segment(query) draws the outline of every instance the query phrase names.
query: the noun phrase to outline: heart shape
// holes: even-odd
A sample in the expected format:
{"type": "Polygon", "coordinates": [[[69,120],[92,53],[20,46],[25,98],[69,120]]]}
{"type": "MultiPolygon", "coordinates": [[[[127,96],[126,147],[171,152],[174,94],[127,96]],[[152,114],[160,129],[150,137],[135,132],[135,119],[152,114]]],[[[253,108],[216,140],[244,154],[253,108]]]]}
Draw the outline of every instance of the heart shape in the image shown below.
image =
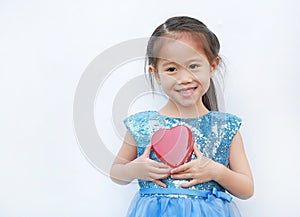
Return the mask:
{"type": "Polygon", "coordinates": [[[151,144],[155,153],[156,153],[160,160],[165,163],[174,168],[179,166],[190,160],[193,150],[194,138],[191,130],[187,126],[179,125],[169,129],[161,129],[155,132],[151,139],[151,144]]]}

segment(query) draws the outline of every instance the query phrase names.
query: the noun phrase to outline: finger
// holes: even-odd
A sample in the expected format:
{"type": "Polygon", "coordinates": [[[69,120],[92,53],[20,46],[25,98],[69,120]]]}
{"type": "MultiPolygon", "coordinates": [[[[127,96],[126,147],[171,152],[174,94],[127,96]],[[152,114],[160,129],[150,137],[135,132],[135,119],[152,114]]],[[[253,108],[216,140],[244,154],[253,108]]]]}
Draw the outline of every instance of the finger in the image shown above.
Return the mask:
{"type": "Polygon", "coordinates": [[[179,186],[186,188],[186,187],[190,187],[195,185],[199,183],[198,180],[194,179],[192,181],[185,183],[184,183],[179,186]]]}
{"type": "Polygon", "coordinates": [[[190,167],[190,163],[191,162],[187,163],[171,170],[171,174],[180,173],[185,171],[189,169],[190,167]]]}
{"type": "Polygon", "coordinates": [[[164,188],[168,187],[167,186],[167,185],[159,180],[151,180],[158,185],[159,185],[164,188]]]}
{"type": "Polygon", "coordinates": [[[171,171],[172,168],[166,164],[158,162],[154,160],[152,160],[152,164],[151,165],[157,168],[161,168],[170,169],[171,171]]]}
{"type": "Polygon", "coordinates": [[[151,145],[148,145],[145,149],[143,155],[143,156],[148,157],[149,157],[151,150],[151,145]]]}
{"type": "Polygon", "coordinates": [[[200,164],[199,166],[201,167],[199,168],[203,168],[207,166],[212,160],[209,158],[203,157],[205,158],[201,159],[200,164]]]}
{"type": "Polygon", "coordinates": [[[170,176],[170,174],[156,174],[150,173],[153,175],[148,175],[154,180],[159,180],[164,179],[170,176]]]}
{"type": "Polygon", "coordinates": [[[164,174],[166,175],[162,175],[159,179],[163,179],[169,177],[171,175],[169,174],[164,174]]]}
{"type": "Polygon", "coordinates": [[[178,179],[186,179],[193,178],[193,175],[190,173],[183,173],[181,174],[177,174],[171,175],[171,178],[178,179]]]}
{"type": "Polygon", "coordinates": [[[196,156],[196,157],[201,159],[203,155],[202,154],[196,145],[194,145],[194,152],[196,156]]]}
{"type": "Polygon", "coordinates": [[[160,168],[152,167],[150,170],[150,172],[157,174],[166,174],[170,175],[170,169],[168,168],[160,168]]]}
{"type": "Polygon", "coordinates": [[[149,172],[148,175],[151,180],[157,180],[165,178],[169,176],[169,174],[159,174],[151,172],[149,172]]]}

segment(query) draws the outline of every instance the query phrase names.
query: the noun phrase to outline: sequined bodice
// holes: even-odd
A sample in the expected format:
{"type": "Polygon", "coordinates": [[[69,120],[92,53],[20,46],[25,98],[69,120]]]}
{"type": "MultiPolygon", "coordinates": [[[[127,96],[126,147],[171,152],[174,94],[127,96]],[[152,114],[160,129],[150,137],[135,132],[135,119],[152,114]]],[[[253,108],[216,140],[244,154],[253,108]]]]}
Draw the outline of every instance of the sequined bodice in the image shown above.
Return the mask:
{"type": "MultiPolygon", "coordinates": [[[[130,116],[124,120],[125,125],[133,137],[137,145],[137,156],[141,156],[149,143],[154,132],[162,128],[171,128],[178,125],[184,125],[189,127],[192,131],[197,146],[204,156],[209,158],[228,167],[229,148],[233,138],[240,126],[242,121],[240,118],[232,114],[216,111],[212,111],[202,116],[195,118],[179,118],[167,117],[162,115],[156,111],[143,111],[130,116]]],[[[210,190],[215,187],[217,190],[224,191],[224,188],[214,181],[211,181],[202,183],[189,187],[191,189],[206,190],[210,190]]],[[[170,177],[160,180],[167,184],[168,188],[181,188],[180,184],[191,180],[179,180],[170,177]]],[[[146,188],[161,188],[160,186],[153,182],[145,180],[139,180],[139,185],[141,189],[146,188]]],[[[151,150],[150,157],[152,159],[161,162],[153,150],[151,150]]],[[[191,160],[197,159],[193,153],[191,160]]]]}

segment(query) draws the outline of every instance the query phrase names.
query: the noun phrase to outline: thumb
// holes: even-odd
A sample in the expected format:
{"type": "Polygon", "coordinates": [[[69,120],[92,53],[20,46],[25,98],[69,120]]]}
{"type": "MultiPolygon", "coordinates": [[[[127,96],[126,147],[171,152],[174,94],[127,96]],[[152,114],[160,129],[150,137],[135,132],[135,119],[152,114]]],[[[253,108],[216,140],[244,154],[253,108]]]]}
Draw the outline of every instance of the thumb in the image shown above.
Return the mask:
{"type": "Polygon", "coordinates": [[[151,147],[153,146],[149,145],[145,148],[143,155],[145,157],[149,157],[151,151],[151,147]]]}
{"type": "Polygon", "coordinates": [[[194,152],[196,156],[196,157],[201,159],[202,158],[202,154],[198,148],[196,144],[194,146],[194,152]]]}

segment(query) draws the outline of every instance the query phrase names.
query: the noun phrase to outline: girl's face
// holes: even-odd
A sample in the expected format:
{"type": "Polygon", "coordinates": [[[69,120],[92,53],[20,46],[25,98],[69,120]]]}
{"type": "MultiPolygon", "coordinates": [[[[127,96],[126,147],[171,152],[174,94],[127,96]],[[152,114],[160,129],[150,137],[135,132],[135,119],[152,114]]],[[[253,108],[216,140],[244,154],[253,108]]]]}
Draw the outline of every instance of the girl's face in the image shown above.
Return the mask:
{"type": "Polygon", "coordinates": [[[156,80],[160,85],[171,101],[180,107],[190,107],[199,108],[203,107],[202,101],[202,97],[208,90],[210,83],[210,79],[213,75],[219,63],[219,58],[216,58],[214,62],[210,64],[202,47],[189,35],[184,35],[177,39],[164,40],[163,44],[160,50],[157,63],[157,67],[149,66],[149,71],[154,73],[156,80]]]}

